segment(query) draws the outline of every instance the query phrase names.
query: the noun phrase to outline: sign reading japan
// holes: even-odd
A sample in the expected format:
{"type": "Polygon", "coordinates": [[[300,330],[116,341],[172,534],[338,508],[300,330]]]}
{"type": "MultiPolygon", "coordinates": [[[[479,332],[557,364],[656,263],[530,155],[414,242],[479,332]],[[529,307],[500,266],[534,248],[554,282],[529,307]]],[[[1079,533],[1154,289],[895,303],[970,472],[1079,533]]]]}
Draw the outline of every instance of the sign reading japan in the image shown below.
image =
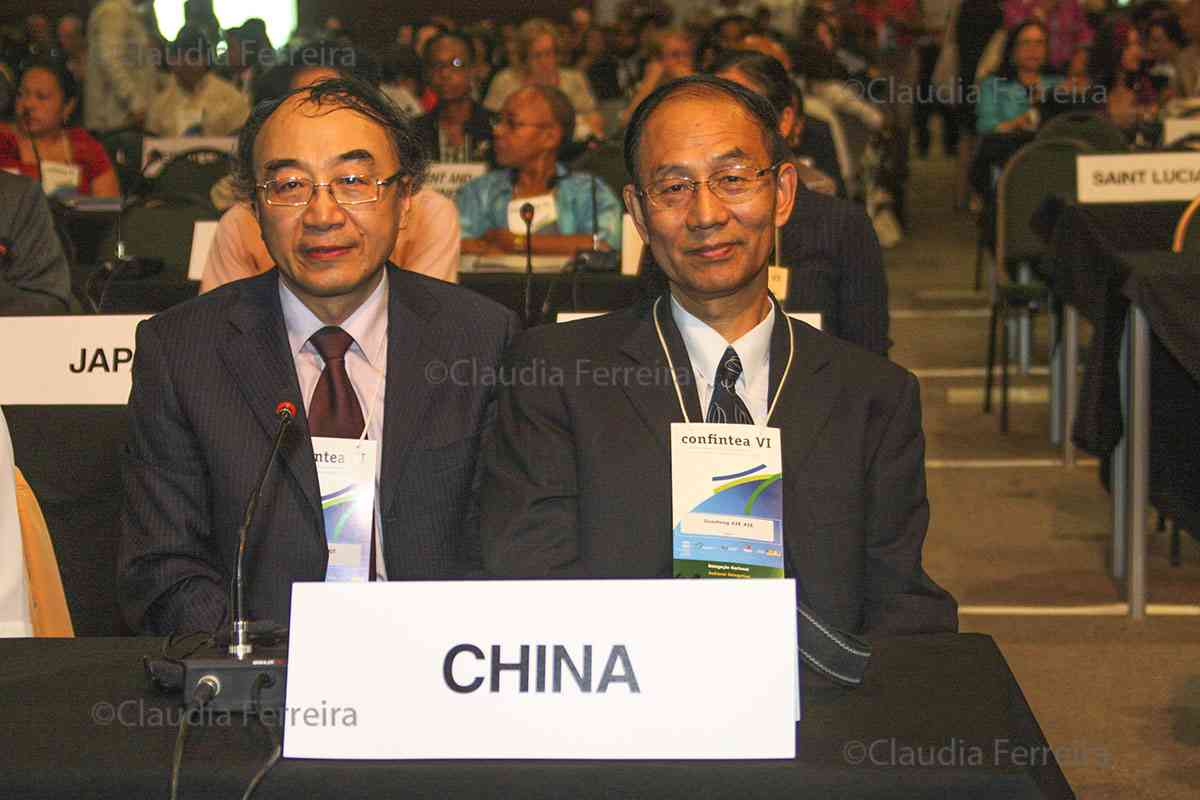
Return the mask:
{"type": "Polygon", "coordinates": [[[435,162],[430,164],[425,181],[425,186],[434,190],[453,200],[459,188],[466,183],[486,173],[487,164],[474,162],[462,163],[435,162]]]}
{"type": "Polygon", "coordinates": [[[14,379],[0,381],[0,404],[23,405],[125,405],[128,401],[137,322],[147,319],[146,315],[134,316],[9,317],[3,320],[3,335],[0,339],[0,358],[14,379]]]}
{"type": "Polygon", "coordinates": [[[1078,200],[1082,203],[1121,203],[1187,201],[1200,194],[1200,152],[1164,152],[1158,153],[1107,155],[1081,155],[1077,157],[1077,180],[1078,200]]]}
{"type": "Polygon", "coordinates": [[[716,759],[793,758],[799,692],[794,580],[646,580],[297,583],[293,587],[283,754],[290,758],[428,759],[522,758],[587,759],[716,759]]]}

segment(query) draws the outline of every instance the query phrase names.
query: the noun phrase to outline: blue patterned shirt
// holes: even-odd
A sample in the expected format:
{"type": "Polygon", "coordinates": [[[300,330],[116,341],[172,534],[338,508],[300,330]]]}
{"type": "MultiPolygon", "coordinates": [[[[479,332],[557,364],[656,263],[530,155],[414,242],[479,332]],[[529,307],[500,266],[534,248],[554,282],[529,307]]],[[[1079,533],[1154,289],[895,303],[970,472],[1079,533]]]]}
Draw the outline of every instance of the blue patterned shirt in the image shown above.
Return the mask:
{"type": "MultiPolygon", "coordinates": [[[[457,191],[456,199],[463,238],[480,238],[488,229],[508,229],[508,207],[513,198],[513,170],[496,169],[465,184],[457,191]]],[[[569,172],[563,164],[555,166],[558,179],[553,189],[556,207],[558,232],[564,234],[589,234],[593,233],[592,187],[593,177],[589,173],[569,172]]],[[[622,204],[604,180],[595,178],[596,217],[600,238],[616,251],[621,248],[622,204]]]]}

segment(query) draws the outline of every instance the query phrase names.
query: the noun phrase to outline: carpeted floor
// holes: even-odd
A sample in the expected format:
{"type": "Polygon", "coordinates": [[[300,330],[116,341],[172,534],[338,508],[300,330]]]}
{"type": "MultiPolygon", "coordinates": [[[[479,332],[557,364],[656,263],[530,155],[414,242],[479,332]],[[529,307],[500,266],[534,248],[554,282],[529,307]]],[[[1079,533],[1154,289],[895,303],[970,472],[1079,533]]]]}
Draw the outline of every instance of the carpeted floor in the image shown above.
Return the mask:
{"type": "MultiPolygon", "coordinates": [[[[1123,585],[1109,576],[1112,500],[1102,489],[1094,460],[1069,469],[1056,463],[1061,453],[1049,444],[1046,370],[1014,378],[1009,434],[1000,435],[996,416],[981,413],[988,322],[986,293],[974,293],[975,225],[969,213],[952,210],[952,162],[938,157],[913,163],[909,197],[909,238],[886,253],[892,320],[893,360],[915,371],[921,378],[932,520],[925,551],[926,570],[960,600],[962,630],[988,633],[997,639],[1079,798],[1190,800],[1200,796],[1200,545],[1184,536],[1182,567],[1169,566],[1167,534],[1151,534],[1148,576],[1150,600],[1193,615],[1153,616],[1139,623],[1115,614],[1123,598],[1123,585]],[[1050,615],[1064,609],[1089,612],[1067,616],[1050,615]]],[[[1035,328],[1035,364],[1046,367],[1047,325],[1043,318],[1035,328]]]]}

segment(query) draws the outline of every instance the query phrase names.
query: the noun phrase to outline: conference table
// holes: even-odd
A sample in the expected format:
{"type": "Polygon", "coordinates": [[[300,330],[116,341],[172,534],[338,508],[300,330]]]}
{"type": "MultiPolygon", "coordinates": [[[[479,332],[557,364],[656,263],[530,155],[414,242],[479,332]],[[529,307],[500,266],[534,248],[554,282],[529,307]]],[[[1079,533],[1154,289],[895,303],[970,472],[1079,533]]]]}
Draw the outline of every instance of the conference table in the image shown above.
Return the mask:
{"type": "Polygon", "coordinates": [[[1114,511],[1112,572],[1117,579],[1126,578],[1130,615],[1140,619],[1146,611],[1145,508],[1150,501],[1181,527],[1200,531],[1200,509],[1193,488],[1200,479],[1199,441],[1194,422],[1200,412],[1200,323],[1192,312],[1200,295],[1200,265],[1194,256],[1170,253],[1169,241],[1181,204],[1065,205],[1054,220],[1048,255],[1039,270],[1064,306],[1063,361],[1065,428],[1073,434],[1064,438],[1064,463],[1073,463],[1073,445],[1111,460],[1114,511]],[[1091,321],[1094,332],[1076,408],[1077,313],[1091,321]]]}
{"type": "MultiPolygon", "coordinates": [[[[259,798],[323,797],[708,798],[786,797],[853,798],[1072,798],[1073,792],[995,642],[982,634],[942,634],[879,640],[863,686],[854,690],[806,683],[803,690],[804,719],[797,726],[797,757],[786,760],[728,761],[555,761],[535,760],[349,761],[281,759],[254,793],[259,798]]],[[[161,640],[149,638],[0,639],[0,786],[9,797],[82,798],[145,797],[165,795],[179,714],[178,701],[149,688],[139,659],[159,652],[161,640]]],[[[214,715],[188,732],[180,777],[180,798],[238,798],[272,750],[267,731],[244,717],[214,715]]],[[[1102,741],[1059,743],[1063,762],[1081,765],[1109,757],[1102,741]]],[[[738,683],[754,676],[732,676],[726,686],[715,687],[710,702],[737,702],[738,683]]],[[[421,719],[399,719],[396,725],[422,725],[421,719]]]]}

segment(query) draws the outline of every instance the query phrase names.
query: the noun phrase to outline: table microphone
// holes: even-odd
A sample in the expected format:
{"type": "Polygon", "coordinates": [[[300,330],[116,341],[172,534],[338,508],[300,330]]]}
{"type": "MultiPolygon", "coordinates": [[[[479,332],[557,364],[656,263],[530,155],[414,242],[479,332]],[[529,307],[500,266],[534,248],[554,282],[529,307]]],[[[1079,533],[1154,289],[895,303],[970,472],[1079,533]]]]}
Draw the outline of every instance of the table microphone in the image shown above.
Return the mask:
{"type": "Polygon", "coordinates": [[[185,658],[184,697],[191,697],[198,687],[207,687],[211,698],[207,706],[214,710],[254,712],[258,706],[282,707],[284,700],[284,681],[286,670],[286,653],[264,653],[251,658],[254,650],[250,640],[250,631],[263,626],[247,621],[244,603],[244,562],[247,539],[262,492],[290,425],[297,415],[296,405],[282,400],[274,409],[279,422],[269,457],[264,465],[253,492],[248,499],[238,535],[238,549],[234,575],[230,588],[231,637],[225,653],[218,648],[207,655],[185,658]]]}
{"type": "Polygon", "coordinates": [[[533,307],[532,290],[533,270],[532,265],[532,236],[531,232],[535,211],[534,206],[526,201],[519,209],[520,217],[524,221],[526,230],[525,238],[526,260],[524,295],[524,324],[526,328],[530,327],[533,321],[532,314],[533,307]]]}

